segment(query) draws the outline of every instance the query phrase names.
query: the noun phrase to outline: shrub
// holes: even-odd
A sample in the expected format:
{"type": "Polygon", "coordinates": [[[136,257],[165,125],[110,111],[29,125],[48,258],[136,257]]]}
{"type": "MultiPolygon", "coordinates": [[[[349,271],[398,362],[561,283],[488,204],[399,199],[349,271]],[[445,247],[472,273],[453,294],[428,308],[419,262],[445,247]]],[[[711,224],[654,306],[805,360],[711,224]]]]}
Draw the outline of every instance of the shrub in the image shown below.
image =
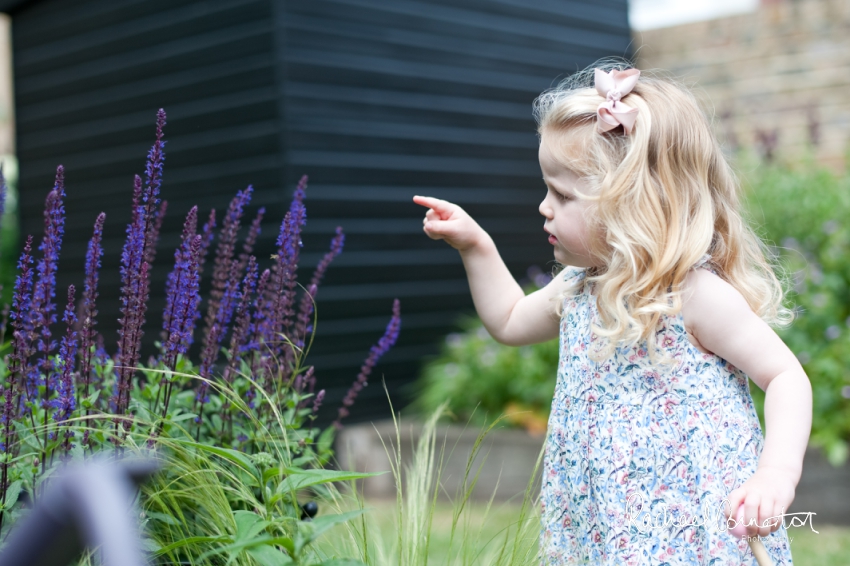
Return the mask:
{"type": "MultiPolygon", "coordinates": [[[[461,331],[447,336],[438,356],[426,363],[415,386],[417,394],[413,407],[422,414],[431,414],[446,401],[448,413],[458,419],[479,424],[490,423],[506,412],[508,422],[524,428],[534,434],[545,434],[556,378],[558,363],[558,340],[517,348],[501,345],[491,337],[478,317],[466,316],[457,323],[461,331]]],[[[526,293],[531,293],[547,283],[548,277],[540,272],[539,268],[531,268],[524,289],[526,293]]]]}
{"type": "Polygon", "coordinates": [[[250,186],[238,193],[223,216],[212,261],[206,261],[216,235],[215,210],[199,230],[199,208],[189,210],[166,286],[166,301],[156,355],[141,364],[142,336],[147,329],[150,272],[167,203],[160,199],[163,169],[165,112],[158,111],[155,142],[148,155],[144,177],[134,177],[131,218],[121,256],[121,316],[115,352],[108,353],[106,338],[97,331],[97,305],[104,213],[96,218],[86,257],[84,285],[62,292],[63,304],[56,305],[56,272],[64,233],[64,169],[59,165],[54,186],[46,198],[44,234],[37,249],[31,235],[26,240],[15,285],[2,376],[2,417],[0,421],[0,530],[7,531],[29,502],[38,498],[51,474],[64,463],[108,448],[115,456],[152,450],[170,465],[141,493],[150,550],[173,563],[217,564],[223,555],[234,564],[305,562],[310,545],[322,531],[352,515],[324,516],[307,525],[301,516],[316,514],[298,503],[305,495],[325,493],[327,483],[363,475],[323,469],[330,459],[333,436],[379,358],[395,343],[401,325],[398,299],[387,330],[371,352],[338,412],[337,421],[321,430],[316,424],[316,414],[325,397],[312,367],[306,364],[315,318],[315,298],[326,268],[343,249],[344,235],[339,227],[307,288],[299,291],[296,275],[306,210],[303,202],[307,178],[301,180],[282,223],[271,268],[262,270],[253,252],[265,210],[259,209],[239,249],[238,233],[253,190],[250,186]],[[209,264],[212,282],[200,334],[200,355],[193,359],[189,353],[201,313],[200,280],[209,264]]]}
{"type": "MultiPolygon", "coordinates": [[[[799,359],[811,381],[813,393],[813,421],[810,445],[823,447],[828,458],[836,466],[847,460],[850,437],[850,312],[850,224],[850,176],[846,171],[840,174],[807,162],[794,167],[775,164],[748,167],[750,172],[745,176],[747,205],[752,222],[760,227],[761,236],[770,243],[788,288],[788,302],[796,307],[797,318],[791,326],[777,332],[799,359]]],[[[764,393],[756,387],[751,387],[762,422],[764,393]]]]}

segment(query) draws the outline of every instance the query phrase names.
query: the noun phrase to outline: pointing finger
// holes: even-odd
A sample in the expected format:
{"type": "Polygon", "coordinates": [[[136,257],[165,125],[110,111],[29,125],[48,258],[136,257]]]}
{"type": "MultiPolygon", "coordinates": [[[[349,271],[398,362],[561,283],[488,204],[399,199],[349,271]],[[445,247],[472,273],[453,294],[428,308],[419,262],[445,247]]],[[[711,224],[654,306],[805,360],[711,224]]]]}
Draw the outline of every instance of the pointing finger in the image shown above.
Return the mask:
{"type": "Polygon", "coordinates": [[[442,217],[446,217],[452,213],[456,207],[456,206],[449,202],[431,197],[419,196],[418,195],[413,197],[413,201],[417,204],[427,207],[435,211],[442,217]]]}

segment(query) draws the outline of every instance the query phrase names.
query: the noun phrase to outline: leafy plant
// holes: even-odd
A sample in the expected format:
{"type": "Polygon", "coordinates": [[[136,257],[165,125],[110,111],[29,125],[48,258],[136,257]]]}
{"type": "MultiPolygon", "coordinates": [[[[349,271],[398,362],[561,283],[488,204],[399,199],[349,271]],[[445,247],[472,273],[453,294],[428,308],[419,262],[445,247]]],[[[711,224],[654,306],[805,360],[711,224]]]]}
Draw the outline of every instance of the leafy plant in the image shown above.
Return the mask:
{"type": "Polygon", "coordinates": [[[303,176],[279,230],[273,265],[262,271],[253,252],[265,210],[256,213],[240,251],[237,246],[242,217],[252,197],[252,186],[238,192],[222,219],[212,263],[211,290],[205,305],[199,357],[189,355],[202,306],[199,288],[209,250],[216,239],[216,211],[199,230],[198,207],[189,210],[166,288],[166,303],[156,355],[141,364],[142,339],[149,314],[150,272],[167,203],[160,199],[164,158],[164,110],[157,114],[156,140],[148,155],[144,177],[134,177],[132,214],[121,256],[121,316],[115,354],[108,354],[105,337],[97,331],[97,305],[104,213],[96,218],[87,254],[82,294],[70,285],[57,333],[56,274],[64,233],[64,168],[59,165],[54,186],[46,197],[44,234],[37,250],[32,236],[28,236],[19,262],[2,365],[2,411],[0,419],[0,536],[5,535],[28,504],[38,499],[51,475],[66,462],[109,449],[115,457],[152,450],[170,464],[142,493],[151,551],[174,562],[197,564],[307,564],[315,538],[336,523],[350,519],[353,515],[321,516],[307,524],[300,519],[308,516],[298,498],[327,494],[327,484],[363,475],[323,469],[330,462],[334,435],[376,363],[394,344],[400,331],[400,307],[397,299],[385,334],[372,349],[330,427],[316,427],[317,412],[324,399],[312,367],[306,363],[315,324],[315,297],[327,267],[343,249],[344,233],[338,228],[308,287],[299,291],[296,275],[306,210],[303,202],[307,178],[303,176]]]}
{"type": "MultiPolygon", "coordinates": [[[[850,437],[850,325],[850,224],[850,171],[838,173],[809,162],[802,162],[795,167],[779,164],[749,165],[746,180],[747,207],[753,222],[760,226],[761,235],[771,244],[787,284],[789,304],[796,305],[797,318],[791,326],[777,331],[799,359],[811,381],[813,393],[813,424],[810,444],[824,448],[827,456],[835,466],[847,460],[850,437]]],[[[762,420],[764,394],[759,388],[751,387],[762,420]]]]}
{"type": "MultiPolygon", "coordinates": [[[[431,414],[446,401],[448,411],[456,418],[481,424],[491,422],[506,412],[508,421],[535,434],[545,434],[558,368],[558,339],[518,348],[501,345],[491,337],[478,317],[466,316],[458,322],[461,332],[448,334],[438,357],[425,364],[416,387],[417,394],[413,406],[420,413],[431,414]]],[[[528,294],[547,284],[548,278],[538,269],[531,268],[529,272],[530,279],[524,288],[528,294]]]]}

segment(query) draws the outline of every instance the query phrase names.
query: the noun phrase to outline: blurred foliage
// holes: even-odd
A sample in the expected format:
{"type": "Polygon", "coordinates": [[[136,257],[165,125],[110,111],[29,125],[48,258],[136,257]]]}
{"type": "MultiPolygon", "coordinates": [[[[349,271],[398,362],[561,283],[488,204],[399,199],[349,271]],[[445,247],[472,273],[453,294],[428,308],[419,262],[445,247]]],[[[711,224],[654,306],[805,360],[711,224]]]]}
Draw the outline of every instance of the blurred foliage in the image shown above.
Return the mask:
{"type": "MultiPolygon", "coordinates": [[[[744,156],[739,162],[744,190],[745,215],[762,238],[768,243],[779,266],[778,274],[787,288],[786,304],[794,308],[798,316],[790,327],[776,331],[797,356],[810,379],[813,391],[813,423],[810,445],[821,447],[834,466],[847,461],[850,436],[850,172],[835,172],[810,161],[796,164],[756,163],[744,156]]],[[[477,317],[466,317],[458,324],[462,332],[449,334],[439,356],[428,361],[417,384],[415,409],[429,414],[448,398],[449,408],[461,421],[486,422],[506,412],[514,423],[536,432],[544,431],[557,373],[557,340],[518,349],[501,345],[492,340],[477,317]]],[[[528,294],[543,284],[540,270],[530,270],[525,289],[528,294]]],[[[764,392],[752,384],[751,390],[763,428],[764,392]]]]}
{"type": "Polygon", "coordinates": [[[19,228],[17,210],[17,190],[18,172],[17,161],[13,155],[0,155],[0,159],[8,190],[5,203],[5,212],[0,220],[0,284],[3,288],[0,292],[0,310],[6,304],[11,303],[11,297],[17,270],[17,262],[20,251],[18,244],[19,228]]]}
{"type": "MultiPolygon", "coordinates": [[[[544,434],[555,385],[558,360],[558,339],[518,348],[498,344],[489,334],[478,317],[466,316],[459,323],[460,332],[448,335],[438,357],[426,363],[416,387],[414,409],[423,414],[431,414],[448,399],[448,410],[461,422],[471,422],[479,425],[491,422],[504,413],[514,425],[522,426],[534,434],[544,434]]],[[[524,289],[527,295],[547,283],[549,278],[537,268],[531,268],[524,289]]]]}
{"type": "MultiPolygon", "coordinates": [[[[799,359],[811,381],[813,392],[813,423],[810,444],[821,447],[834,466],[847,461],[850,436],[850,305],[850,171],[836,172],[807,161],[793,166],[785,164],[765,164],[749,167],[743,175],[747,209],[750,221],[776,254],[788,288],[788,305],[794,305],[798,317],[789,328],[776,330],[799,359]]],[[[757,387],[750,387],[762,422],[764,393],[757,387]]]]}

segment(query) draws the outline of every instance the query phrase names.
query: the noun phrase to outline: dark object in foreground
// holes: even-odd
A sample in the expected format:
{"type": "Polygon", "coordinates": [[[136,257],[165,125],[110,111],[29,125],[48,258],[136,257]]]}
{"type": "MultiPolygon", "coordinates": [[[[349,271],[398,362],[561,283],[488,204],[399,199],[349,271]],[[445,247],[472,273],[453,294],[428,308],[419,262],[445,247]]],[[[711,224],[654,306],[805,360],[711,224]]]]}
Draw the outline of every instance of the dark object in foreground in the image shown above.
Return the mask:
{"type": "Polygon", "coordinates": [[[0,554],[0,566],[65,566],[80,555],[85,547],[95,548],[99,546],[102,566],[143,566],[147,563],[142,550],[140,533],[132,507],[138,485],[157,470],[158,464],[151,460],[128,460],[113,462],[95,460],[84,465],[71,466],[55,476],[30,513],[12,529],[7,544],[0,554]]]}
{"type": "Polygon", "coordinates": [[[314,518],[318,511],[318,504],[314,501],[310,501],[301,505],[301,519],[306,520],[314,518]]]}

